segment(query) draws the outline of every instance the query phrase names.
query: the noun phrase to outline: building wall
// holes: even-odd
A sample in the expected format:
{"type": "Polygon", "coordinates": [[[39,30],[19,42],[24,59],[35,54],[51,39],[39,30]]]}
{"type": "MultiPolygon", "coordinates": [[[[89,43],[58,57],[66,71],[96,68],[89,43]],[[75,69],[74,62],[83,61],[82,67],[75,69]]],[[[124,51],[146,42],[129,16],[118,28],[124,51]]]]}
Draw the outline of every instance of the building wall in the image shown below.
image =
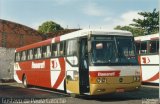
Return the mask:
{"type": "Polygon", "coordinates": [[[35,30],[23,25],[18,24],[13,22],[2,20],[0,18],[0,47],[12,48],[16,48],[26,45],[34,43],[41,41],[45,39],[42,35],[35,30]]]}
{"type": "Polygon", "coordinates": [[[13,48],[4,48],[0,47],[0,79],[13,79],[13,74],[14,68],[13,70],[14,66],[13,68],[14,64],[14,55],[15,49],[13,48]]]}
{"type": "Polygon", "coordinates": [[[14,63],[14,56],[15,48],[17,48],[26,45],[41,41],[44,39],[42,35],[40,35],[37,31],[30,28],[26,26],[18,24],[19,23],[9,22],[11,21],[1,20],[0,18],[0,79],[13,79],[14,63]]]}

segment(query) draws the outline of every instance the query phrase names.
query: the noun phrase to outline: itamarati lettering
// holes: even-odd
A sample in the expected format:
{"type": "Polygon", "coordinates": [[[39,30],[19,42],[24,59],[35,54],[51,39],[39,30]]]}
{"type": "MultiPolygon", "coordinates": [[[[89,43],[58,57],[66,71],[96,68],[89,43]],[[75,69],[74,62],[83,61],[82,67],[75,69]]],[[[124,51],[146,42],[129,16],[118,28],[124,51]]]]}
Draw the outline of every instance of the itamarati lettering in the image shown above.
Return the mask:
{"type": "Polygon", "coordinates": [[[115,72],[109,72],[101,73],[103,72],[98,72],[98,76],[115,76],[115,72]]]}
{"type": "Polygon", "coordinates": [[[32,68],[36,68],[34,69],[41,68],[45,68],[45,62],[44,61],[40,63],[38,63],[32,62],[32,68]]]}

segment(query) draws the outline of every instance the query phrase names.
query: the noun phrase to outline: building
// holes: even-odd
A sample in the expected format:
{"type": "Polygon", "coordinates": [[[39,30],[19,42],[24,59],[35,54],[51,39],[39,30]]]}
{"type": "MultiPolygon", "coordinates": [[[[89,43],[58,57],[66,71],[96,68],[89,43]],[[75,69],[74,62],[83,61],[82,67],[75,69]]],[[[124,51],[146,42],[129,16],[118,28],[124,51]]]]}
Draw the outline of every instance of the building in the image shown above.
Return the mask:
{"type": "Polygon", "coordinates": [[[44,39],[42,35],[35,30],[31,28],[20,24],[5,20],[0,19],[0,81],[5,79],[13,79],[13,74],[14,58],[14,54],[15,48],[30,44],[41,41],[44,39]]]}
{"type": "Polygon", "coordinates": [[[44,38],[41,34],[40,36],[40,33],[33,29],[29,27],[13,22],[5,20],[0,19],[0,47],[11,48],[15,48],[30,44],[44,40],[44,38]]]}

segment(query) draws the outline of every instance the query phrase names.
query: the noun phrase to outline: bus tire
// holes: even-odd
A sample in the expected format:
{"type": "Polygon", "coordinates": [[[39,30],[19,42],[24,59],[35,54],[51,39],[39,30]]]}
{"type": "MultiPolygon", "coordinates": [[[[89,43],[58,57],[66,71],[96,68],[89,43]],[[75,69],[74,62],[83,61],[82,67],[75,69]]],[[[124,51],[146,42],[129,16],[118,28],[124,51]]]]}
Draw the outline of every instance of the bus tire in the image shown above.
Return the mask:
{"type": "Polygon", "coordinates": [[[23,75],[23,79],[22,80],[23,86],[24,88],[28,88],[29,86],[27,82],[27,79],[25,75],[23,75]]]}

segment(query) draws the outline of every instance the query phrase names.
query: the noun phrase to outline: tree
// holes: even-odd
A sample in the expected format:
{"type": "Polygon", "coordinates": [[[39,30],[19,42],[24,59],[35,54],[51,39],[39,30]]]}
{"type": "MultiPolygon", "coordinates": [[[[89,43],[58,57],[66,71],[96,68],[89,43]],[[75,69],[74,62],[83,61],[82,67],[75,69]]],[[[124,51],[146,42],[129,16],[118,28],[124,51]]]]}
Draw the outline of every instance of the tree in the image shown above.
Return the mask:
{"type": "Polygon", "coordinates": [[[58,24],[52,21],[47,21],[43,23],[41,24],[43,25],[39,26],[38,30],[39,32],[44,34],[52,32],[59,30],[63,30],[63,28],[58,24]]]}
{"type": "Polygon", "coordinates": [[[130,26],[117,26],[113,29],[123,30],[126,30],[132,32],[133,35],[136,36],[144,35],[149,34],[155,33],[159,32],[159,12],[154,9],[153,12],[139,12],[138,14],[144,17],[143,19],[133,19],[133,22],[135,23],[128,25],[130,26]]]}
{"type": "Polygon", "coordinates": [[[146,34],[157,33],[159,30],[159,12],[154,9],[153,12],[139,12],[138,14],[144,17],[144,19],[133,19],[133,22],[136,22],[133,24],[129,24],[132,26],[137,27],[135,28],[140,28],[144,30],[146,34]]]}
{"type": "Polygon", "coordinates": [[[113,29],[122,30],[126,30],[132,32],[133,36],[137,36],[144,35],[144,30],[142,29],[132,27],[128,26],[117,26],[113,29]]]}

